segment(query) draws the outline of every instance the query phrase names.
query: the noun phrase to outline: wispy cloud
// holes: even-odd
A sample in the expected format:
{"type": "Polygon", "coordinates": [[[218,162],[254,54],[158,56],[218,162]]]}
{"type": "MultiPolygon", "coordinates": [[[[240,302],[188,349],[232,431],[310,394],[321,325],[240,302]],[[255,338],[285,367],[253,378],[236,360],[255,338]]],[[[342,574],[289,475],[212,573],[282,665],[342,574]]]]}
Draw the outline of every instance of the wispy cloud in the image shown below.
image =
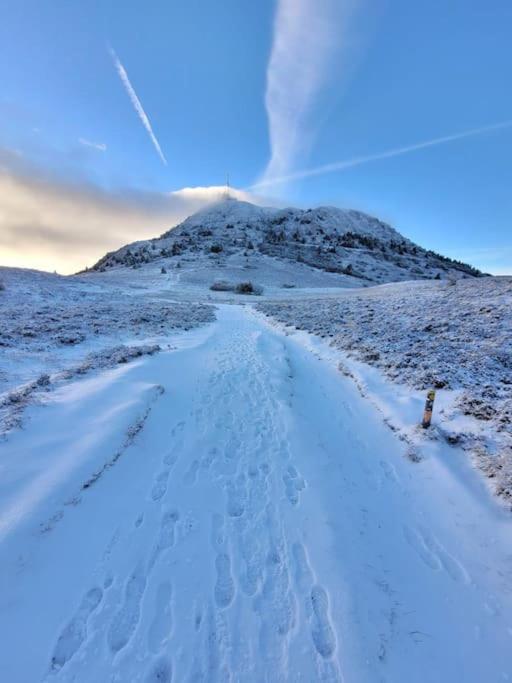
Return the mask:
{"type": "Polygon", "coordinates": [[[407,154],[426,148],[444,144],[498,130],[512,127],[512,120],[508,120],[457,133],[435,138],[405,146],[395,148],[378,153],[330,163],[313,168],[298,171],[284,175],[265,178],[251,186],[253,190],[311,177],[345,170],[371,162],[382,160],[407,154]]]}
{"type": "Polygon", "coordinates": [[[346,27],[357,0],[278,0],[274,26],[273,44],[267,70],[267,80],[265,101],[268,119],[271,151],[271,158],[262,177],[267,180],[288,175],[308,146],[311,135],[310,116],[317,97],[328,79],[332,59],[344,45],[346,27]]]}
{"type": "Polygon", "coordinates": [[[144,110],[140,101],[129,79],[126,71],[124,67],[113,48],[109,47],[110,53],[119,76],[128,94],[134,108],[149,136],[160,158],[164,165],[167,165],[167,161],[163,153],[159,143],[154,133],[148,117],[144,110]]]}
{"type": "Polygon", "coordinates": [[[99,151],[105,152],[108,146],[104,143],[99,143],[85,139],[85,138],[80,137],[78,140],[81,145],[88,147],[90,147],[99,151]]]}
{"type": "Polygon", "coordinates": [[[206,203],[219,201],[223,199],[228,195],[241,201],[245,201],[255,203],[261,203],[263,200],[247,191],[241,190],[224,185],[222,186],[203,186],[185,187],[179,190],[174,191],[170,193],[170,197],[180,198],[189,201],[206,202],[206,203]]]}
{"type": "MultiPolygon", "coordinates": [[[[146,239],[162,233],[196,211],[221,198],[225,187],[206,187],[186,188],[171,193],[143,192],[133,190],[107,191],[87,181],[75,182],[52,175],[30,164],[10,151],[0,148],[0,265],[27,267],[70,273],[91,265],[107,252],[135,240],[146,239]]],[[[251,201],[260,201],[252,195],[231,188],[231,195],[251,201]]]]}

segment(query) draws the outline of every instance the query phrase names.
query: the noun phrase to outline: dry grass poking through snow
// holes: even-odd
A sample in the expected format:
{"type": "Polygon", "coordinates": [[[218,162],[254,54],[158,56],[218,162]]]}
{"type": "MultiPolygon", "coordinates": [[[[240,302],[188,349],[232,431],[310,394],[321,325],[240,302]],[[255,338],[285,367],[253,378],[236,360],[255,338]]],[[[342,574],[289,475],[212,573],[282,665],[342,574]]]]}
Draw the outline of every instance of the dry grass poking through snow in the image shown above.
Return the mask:
{"type": "Polygon", "coordinates": [[[1,293],[0,342],[0,435],[21,424],[21,413],[39,395],[52,389],[57,382],[100,368],[114,366],[157,351],[160,347],[153,342],[165,341],[169,334],[181,330],[187,330],[215,320],[214,307],[198,303],[182,303],[152,298],[146,292],[130,287],[107,286],[91,282],[84,278],[66,278],[47,273],[20,269],[0,269],[5,288],[1,293]]]}
{"type": "Polygon", "coordinates": [[[258,304],[258,309],[282,323],[331,339],[331,344],[356,359],[378,367],[390,380],[419,389],[435,388],[459,390],[458,397],[452,408],[453,416],[462,415],[478,420],[478,435],[460,432],[456,439],[475,455],[479,466],[493,482],[497,493],[512,500],[512,277],[492,278],[451,281],[415,282],[348,291],[336,298],[258,304]]]}

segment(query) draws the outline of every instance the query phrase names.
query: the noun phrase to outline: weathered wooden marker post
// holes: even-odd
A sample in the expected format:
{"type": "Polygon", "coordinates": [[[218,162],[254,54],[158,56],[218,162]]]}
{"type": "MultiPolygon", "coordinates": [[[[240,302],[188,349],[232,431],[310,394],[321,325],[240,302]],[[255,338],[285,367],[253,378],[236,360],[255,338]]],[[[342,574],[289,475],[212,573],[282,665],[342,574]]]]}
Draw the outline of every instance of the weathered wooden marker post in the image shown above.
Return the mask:
{"type": "Polygon", "coordinates": [[[434,401],[435,397],[435,390],[430,390],[427,395],[423,417],[422,425],[424,429],[430,427],[432,417],[434,401]]]}

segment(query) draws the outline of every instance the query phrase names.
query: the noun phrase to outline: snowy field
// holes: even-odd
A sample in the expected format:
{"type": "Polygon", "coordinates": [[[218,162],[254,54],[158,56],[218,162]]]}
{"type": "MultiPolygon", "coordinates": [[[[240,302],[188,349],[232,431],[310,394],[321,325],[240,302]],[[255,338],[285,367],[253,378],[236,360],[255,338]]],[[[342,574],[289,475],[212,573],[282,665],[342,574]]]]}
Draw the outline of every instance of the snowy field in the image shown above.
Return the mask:
{"type": "MultiPolygon", "coordinates": [[[[124,268],[72,278],[3,269],[0,361],[4,437],[0,442],[0,680],[11,683],[224,681],[241,682],[328,681],[444,683],[512,680],[512,518],[497,502],[466,454],[478,452],[494,482],[509,486],[510,442],[510,279],[474,279],[450,284],[433,281],[348,290],[332,287],[331,273],[304,275],[304,287],[282,288],[283,280],[311,271],[305,264],[279,264],[268,256],[258,259],[259,276],[266,284],[261,298],[209,291],[210,279],[227,272],[208,256],[212,269],[199,272],[191,261],[164,273],[154,263],[134,272],[124,268]],[[426,386],[439,386],[432,430],[419,428],[426,386]]],[[[233,280],[246,264],[231,260],[233,280]]]]}
{"type": "Polygon", "coordinates": [[[51,274],[28,270],[0,268],[0,281],[4,287],[0,291],[0,434],[19,422],[22,411],[29,398],[47,391],[51,383],[67,379],[74,374],[84,374],[93,369],[122,363],[141,354],[154,352],[159,344],[166,345],[170,333],[177,330],[186,330],[214,320],[214,309],[209,305],[173,302],[145,296],[145,290],[122,283],[105,285],[86,278],[66,278],[51,274]]]}
{"type": "Polygon", "coordinates": [[[12,683],[31,681],[369,681],[472,682],[509,680],[512,625],[511,525],[509,515],[495,505],[462,455],[441,441],[427,444],[421,464],[406,459],[406,445],[389,429],[349,379],[311,353],[296,339],[273,330],[247,307],[224,306],[214,324],[185,334],[187,345],[62,385],[45,406],[30,407],[30,428],[12,433],[2,449],[0,548],[2,552],[0,635],[3,679],[12,683]]]}
{"type": "MultiPolygon", "coordinates": [[[[290,328],[305,330],[329,341],[332,347],[345,353],[341,356],[342,371],[357,377],[367,393],[376,393],[378,401],[385,403],[385,394],[393,394],[392,386],[383,386],[376,374],[368,373],[368,365],[375,367],[396,386],[395,394],[407,400],[408,388],[416,391],[434,388],[438,390],[436,425],[433,432],[471,452],[478,467],[484,471],[495,491],[512,504],[512,278],[503,277],[439,282],[414,282],[349,291],[331,298],[262,303],[258,309],[290,328]]],[[[401,407],[394,405],[394,416],[388,400],[387,411],[391,423],[399,426],[401,407]]],[[[420,443],[426,435],[412,431],[406,426],[403,434],[420,443]]],[[[422,409],[417,406],[417,416],[422,409]]]]}
{"type": "Polygon", "coordinates": [[[136,270],[120,266],[108,269],[104,272],[89,272],[85,281],[108,285],[133,287],[135,281],[139,287],[152,291],[172,292],[173,296],[180,298],[203,298],[207,296],[218,298],[219,293],[210,291],[210,286],[219,279],[235,283],[250,281],[263,288],[263,297],[279,298],[284,297],[288,298],[297,291],[298,295],[302,296],[309,291],[316,294],[328,291],[339,292],[340,288],[351,288],[360,286],[360,281],[342,274],[326,272],[302,263],[260,254],[250,254],[246,255],[235,253],[230,255],[222,254],[194,254],[172,259],[162,259],[151,262],[136,270]]]}

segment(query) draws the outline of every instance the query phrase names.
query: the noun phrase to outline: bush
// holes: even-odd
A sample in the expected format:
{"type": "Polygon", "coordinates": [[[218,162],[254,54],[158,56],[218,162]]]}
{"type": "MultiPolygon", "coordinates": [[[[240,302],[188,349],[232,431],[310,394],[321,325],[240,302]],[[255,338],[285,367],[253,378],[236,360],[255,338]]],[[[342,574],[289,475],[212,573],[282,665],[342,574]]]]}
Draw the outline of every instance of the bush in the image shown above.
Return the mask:
{"type": "Polygon", "coordinates": [[[4,291],[5,289],[5,284],[0,279],[0,291],[4,291]]]}
{"type": "Polygon", "coordinates": [[[210,247],[210,251],[213,253],[220,253],[224,250],[223,249],[222,245],[214,244],[210,247]]]}
{"type": "Polygon", "coordinates": [[[249,282],[241,282],[236,286],[235,291],[236,293],[241,294],[260,295],[263,291],[261,287],[252,283],[253,282],[247,281],[249,282]]]}
{"type": "Polygon", "coordinates": [[[215,291],[234,291],[236,287],[232,284],[226,281],[216,281],[210,286],[210,290],[215,291]]]}
{"type": "Polygon", "coordinates": [[[221,280],[217,280],[210,286],[210,290],[217,291],[234,292],[238,294],[261,295],[263,291],[263,288],[249,281],[236,284],[221,280]]]}

